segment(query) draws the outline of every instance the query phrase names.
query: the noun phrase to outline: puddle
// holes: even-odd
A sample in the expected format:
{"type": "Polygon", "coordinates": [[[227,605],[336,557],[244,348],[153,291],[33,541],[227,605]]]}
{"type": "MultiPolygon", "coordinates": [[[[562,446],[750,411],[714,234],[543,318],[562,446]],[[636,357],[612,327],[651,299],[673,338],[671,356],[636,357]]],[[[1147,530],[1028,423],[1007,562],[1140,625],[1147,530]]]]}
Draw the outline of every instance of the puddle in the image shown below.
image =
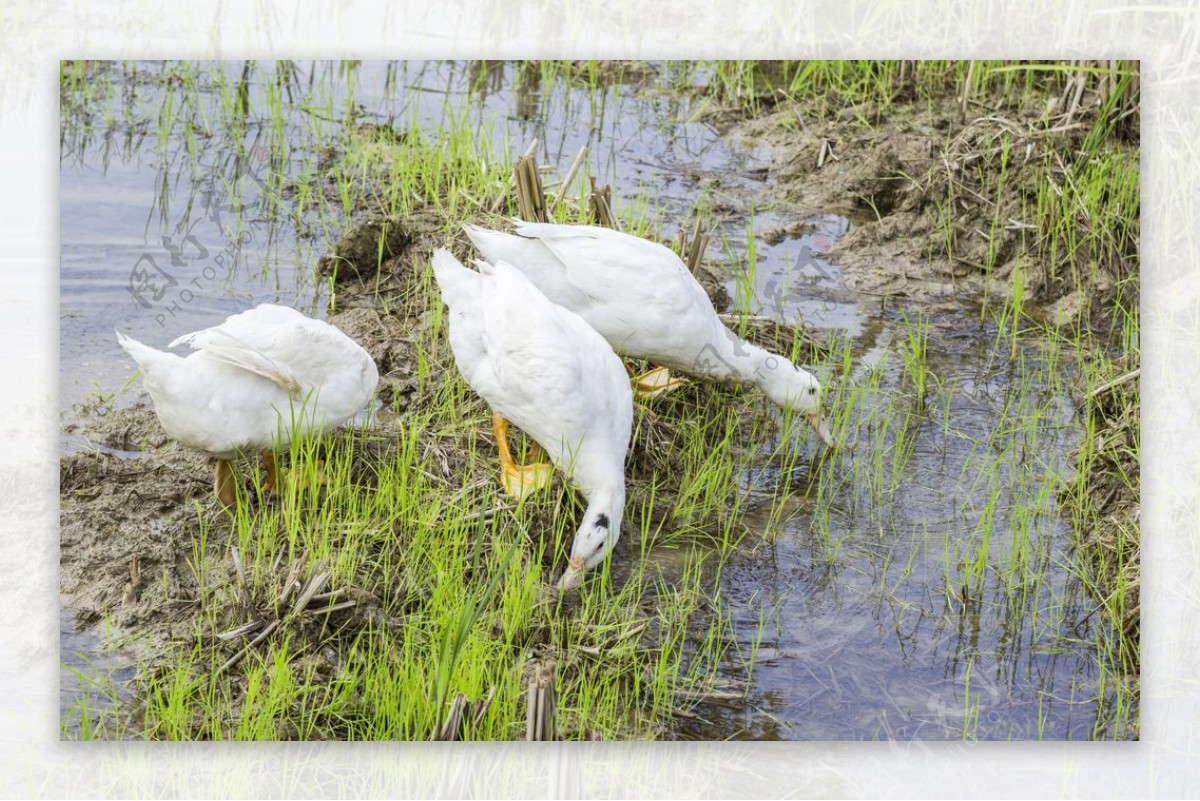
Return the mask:
{"type": "MultiPolygon", "coordinates": [[[[846,483],[834,492],[826,541],[814,500],[794,500],[782,511],[764,501],[745,515],[748,527],[766,532],[754,555],[737,554],[721,574],[721,595],[740,627],[739,646],[746,650],[761,641],[746,709],[712,711],[708,726],[693,735],[782,739],[1090,739],[1102,710],[1096,700],[1101,677],[1086,636],[1093,604],[1067,572],[1071,533],[1058,508],[1051,474],[1069,474],[1068,453],[1079,437],[1070,400],[1036,385],[1028,391],[1046,398],[1036,431],[1039,467],[1033,471],[987,445],[1015,394],[986,369],[990,332],[948,341],[950,347],[929,357],[929,369],[959,386],[946,407],[932,412],[916,428],[911,457],[887,500],[876,500],[855,476],[867,473],[878,446],[852,448],[835,458],[846,483]],[[976,551],[989,499],[995,507],[985,549],[988,575],[968,596],[959,591],[967,562],[976,551]],[[1028,562],[1042,566],[1038,581],[1019,587],[1006,585],[1001,574],[1016,548],[1029,548],[1028,562]],[[994,463],[997,471],[988,481],[979,477],[994,463]],[[1024,532],[1022,513],[1034,517],[1024,532]],[[773,610],[762,625],[762,608],[773,610]]],[[[867,441],[874,408],[891,402],[885,392],[903,383],[895,356],[883,361],[879,398],[869,400],[853,438],[867,441]]],[[[962,330],[979,329],[978,321],[962,315],[949,319],[962,330]]],[[[1029,363],[1037,365],[1038,353],[1026,345],[1029,363]]]]}
{"type": "MultiPolygon", "coordinates": [[[[754,232],[755,265],[744,264],[741,272],[727,280],[726,289],[732,300],[732,311],[764,316],[793,325],[800,321],[814,329],[840,331],[853,338],[862,335],[866,323],[858,296],[844,287],[842,268],[824,256],[849,229],[851,223],[843,216],[827,213],[809,214],[796,219],[786,218],[777,212],[757,214],[749,226],[754,232]]],[[[738,254],[747,254],[747,229],[727,231],[728,240],[738,254]]]]}
{"type": "MultiPolygon", "coordinates": [[[[1011,492],[1037,492],[987,442],[1012,401],[1012,378],[993,346],[996,334],[963,307],[932,311],[928,369],[953,390],[948,403],[913,422],[912,454],[884,504],[849,478],[826,498],[824,522],[801,495],[780,510],[762,502],[773,481],[808,482],[808,474],[782,475],[768,463],[747,478],[747,526],[758,531],[719,575],[719,594],[737,625],[739,649],[758,655],[748,684],[743,670],[729,666],[727,679],[749,687],[745,703],[703,705],[700,720],[680,722],[678,737],[708,739],[1087,739],[1100,718],[1095,657],[1075,628],[1089,625],[1090,602],[1067,577],[1069,531],[1050,492],[1027,530],[1047,579],[1018,597],[989,579],[964,600],[945,571],[945,554],[971,539],[989,499],[999,522],[987,553],[1001,556],[1012,547],[1011,492]],[[986,464],[1004,461],[993,479],[978,485],[970,479],[986,464]]],[[[841,268],[824,256],[853,225],[843,217],[819,210],[754,209],[770,154],[753,143],[731,144],[706,125],[688,122],[692,109],[676,94],[619,84],[589,92],[523,83],[513,64],[361,63],[351,68],[320,63],[296,65],[306,79],[338,71],[338,80],[324,81],[340,106],[351,90],[362,122],[440,124],[448,98],[460,96],[477,126],[491,120],[514,153],[537,137],[542,161],[564,171],[586,142],[601,182],[611,183],[615,197],[646,196],[647,209],[668,235],[702,194],[725,206],[722,228],[710,246],[710,260],[723,261],[721,239],[744,260],[726,285],[735,311],[804,323],[853,342],[856,382],[879,381],[857,414],[864,432],[906,392],[900,357],[906,326],[896,307],[846,289],[841,268]],[[755,264],[746,261],[748,228],[754,234],[755,264]]],[[[139,393],[124,389],[135,368],[115,343],[114,327],[155,346],[261,302],[277,302],[320,314],[326,298],[311,269],[329,241],[317,225],[267,214],[261,207],[254,164],[207,164],[190,173],[183,140],[162,142],[149,130],[123,129],[119,121],[97,131],[65,131],[61,164],[61,415],[67,425],[82,406],[130,405],[139,393]],[[212,190],[231,183],[246,188],[238,225],[228,210],[215,214],[212,190]]],[[[1036,383],[1041,355],[1034,344],[1021,343],[1033,396],[1052,395],[1037,431],[1038,460],[1063,471],[1077,431],[1070,402],[1036,383]]],[[[285,103],[286,154],[260,121],[246,124],[252,154],[288,159],[294,173],[322,151],[324,124],[309,110],[285,103]]],[[[75,653],[86,653],[97,668],[128,679],[126,662],[99,660],[100,638],[74,630],[73,616],[63,611],[63,714],[78,695],[75,653]]],[[[127,77],[120,85],[130,104],[161,106],[161,86],[127,77]]],[[[874,455],[866,444],[837,457],[843,477],[865,472],[874,455]]],[[[273,65],[260,65],[248,90],[252,108],[267,102],[273,65]]],[[[200,72],[235,79],[241,66],[198,65],[200,72]]],[[[65,436],[64,454],[92,447],[79,437],[65,436]]],[[[663,566],[680,562],[682,551],[661,554],[663,566]]],[[[137,451],[107,450],[119,459],[136,458],[137,451]]],[[[143,73],[165,69],[158,63],[137,63],[143,73]]],[[[219,93],[211,88],[200,97],[216,105],[219,93]]]]}
{"type": "Polygon", "coordinates": [[[78,631],[76,627],[76,615],[71,609],[60,610],[60,678],[59,701],[61,734],[64,739],[76,739],[86,735],[89,726],[95,726],[98,720],[115,718],[119,713],[114,699],[131,700],[132,696],[129,686],[137,671],[132,657],[107,647],[103,638],[93,630],[78,631]]]}

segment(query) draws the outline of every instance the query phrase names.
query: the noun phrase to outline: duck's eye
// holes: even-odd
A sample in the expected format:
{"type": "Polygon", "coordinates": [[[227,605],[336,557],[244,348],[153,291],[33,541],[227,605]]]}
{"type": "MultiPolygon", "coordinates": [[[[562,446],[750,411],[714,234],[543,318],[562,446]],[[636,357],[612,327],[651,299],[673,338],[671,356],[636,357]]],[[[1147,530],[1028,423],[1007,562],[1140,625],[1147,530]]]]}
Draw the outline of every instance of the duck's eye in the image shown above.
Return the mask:
{"type": "Polygon", "coordinates": [[[808,391],[810,395],[816,394],[816,388],[814,387],[810,387],[809,391],[808,391]]]}

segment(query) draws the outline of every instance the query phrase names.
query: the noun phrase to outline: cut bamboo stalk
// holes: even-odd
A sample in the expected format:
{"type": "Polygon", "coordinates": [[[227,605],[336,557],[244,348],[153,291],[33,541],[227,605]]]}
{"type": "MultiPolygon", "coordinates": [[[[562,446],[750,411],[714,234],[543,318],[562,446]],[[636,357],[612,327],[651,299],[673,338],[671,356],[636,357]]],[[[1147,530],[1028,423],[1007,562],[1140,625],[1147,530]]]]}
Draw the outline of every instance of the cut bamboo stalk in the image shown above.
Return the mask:
{"type": "Polygon", "coordinates": [[[357,605],[355,600],[348,600],[340,603],[337,603],[322,607],[315,608],[309,607],[307,611],[313,614],[329,614],[333,612],[351,608],[357,605]]]}
{"type": "Polygon", "coordinates": [[[216,635],[219,640],[225,641],[233,639],[253,633],[259,630],[266,624],[262,620],[252,622],[216,635]]]}
{"type": "Polygon", "coordinates": [[[307,560],[307,551],[304,551],[289,567],[288,573],[284,580],[282,589],[277,601],[277,605],[281,607],[285,606],[288,602],[293,594],[301,590],[302,586],[299,582],[299,576],[307,560]]]}
{"type": "Polygon", "coordinates": [[[330,573],[326,572],[320,572],[313,578],[303,590],[297,599],[290,613],[296,616],[305,609],[314,596],[323,589],[330,577],[330,573]]]}
{"type": "Polygon", "coordinates": [[[1089,399],[1093,399],[1097,396],[1124,384],[1140,376],[1140,367],[1130,372],[1097,387],[1089,394],[1089,399]]]}
{"type": "Polygon", "coordinates": [[[534,674],[527,683],[527,718],[526,741],[551,741],[556,739],[555,721],[556,717],[556,706],[553,668],[548,670],[541,663],[535,667],[534,674]]]}
{"type": "Polygon", "coordinates": [[[544,191],[535,155],[531,153],[521,157],[514,166],[514,174],[519,212],[522,219],[531,222],[548,222],[544,191]]]}
{"type": "MultiPolygon", "coordinates": [[[[514,171],[512,176],[510,176],[510,190],[518,191],[517,171],[516,167],[520,160],[534,155],[538,146],[539,140],[534,138],[523,154],[514,163],[514,171]]],[[[501,193],[496,198],[491,207],[493,213],[497,212],[507,197],[507,193],[501,193]]],[[[419,196],[416,200],[420,201],[419,196]]]]}
{"type": "Polygon", "coordinates": [[[550,212],[551,217],[556,212],[559,204],[561,203],[564,196],[569,190],[571,184],[583,163],[588,151],[588,146],[584,144],[570,167],[560,187],[550,212]]]}
{"type": "Polygon", "coordinates": [[[310,598],[309,605],[323,601],[327,601],[334,602],[339,600],[348,591],[344,588],[334,590],[317,594],[310,598]]]}
{"type": "Polygon", "coordinates": [[[473,722],[476,727],[480,725],[486,713],[490,706],[495,695],[496,687],[492,686],[483,701],[479,702],[478,706],[474,713],[473,722]]]}
{"type": "Polygon", "coordinates": [[[453,700],[441,727],[435,730],[430,739],[434,741],[455,741],[459,739],[464,715],[468,705],[468,700],[464,694],[459,691],[453,700]]]}
{"type": "Polygon", "coordinates": [[[246,578],[237,546],[231,546],[231,553],[239,586],[243,589],[246,587],[246,578]]]}
{"type": "Polygon", "coordinates": [[[969,61],[968,71],[964,83],[962,95],[960,99],[958,115],[958,123],[962,125],[965,121],[966,110],[974,78],[977,62],[974,60],[969,61]]]}
{"type": "Polygon", "coordinates": [[[267,625],[260,634],[256,637],[222,665],[217,671],[217,675],[221,675],[242,660],[248,652],[268,638],[279,626],[279,621],[277,620],[267,625]]]}
{"type": "Polygon", "coordinates": [[[677,237],[677,253],[694,276],[697,272],[708,243],[708,238],[698,218],[694,224],[690,236],[684,228],[680,228],[677,237]]]}
{"type": "Polygon", "coordinates": [[[611,200],[611,186],[598,187],[594,177],[590,177],[591,193],[589,197],[589,205],[593,219],[597,225],[608,227],[621,231],[621,226],[612,211],[611,200]]]}

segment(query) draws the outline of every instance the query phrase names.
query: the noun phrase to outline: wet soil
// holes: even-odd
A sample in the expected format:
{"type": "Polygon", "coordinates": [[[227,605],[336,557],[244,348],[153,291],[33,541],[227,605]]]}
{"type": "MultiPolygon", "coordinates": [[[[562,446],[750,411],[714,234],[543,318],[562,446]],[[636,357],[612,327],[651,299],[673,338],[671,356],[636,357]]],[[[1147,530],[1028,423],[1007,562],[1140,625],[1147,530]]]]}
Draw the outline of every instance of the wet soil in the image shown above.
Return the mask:
{"type": "MultiPolygon", "coordinates": [[[[1076,155],[1092,121],[1084,118],[1058,128],[1048,122],[1045,99],[1018,96],[987,105],[975,102],[963,117],[955,97],[895,104],[885,111],[867,102],[831,114],[823,102],[790,103],[753,117],[740,110],[713,111],[708,119],[736,141],[770,146],[771,160],[767,172],[766,206],[840,211],[855,223],[827,255],[846,269],[846,286],[865,294],[924,300],[945,297],[1004,300],[1013,292],[1013,268],[1021,258],[1031,265],[1023,276],[1025,297],[1041,308],[1046,319],[1061,323],[1104,314],[1118,279],[1130,265],[1102,263],[1098,254],[1080,252],[1076,260],[1090,270],[1056,269],[1042,253],[1024,210],[1036,203],[1039,170],[1047,159],[1061,165],[1076,155]],[[1000,180],[1001,138],[1007,139],[1004,178],[1000,180]],[[953,258],[947,255],[947,238],[953,243],[953,258]]],[[[1136,251],[1127,254],[1136,270],[1136,251]]]]}
{"type": "Polygon", "coordinates": [[[202,457],[169,441],[150,408],[138,407],[91,416],[67,428],[67,434],[88,439],[93,448],[63,456],[60,467],[60,589],[66,606],[76,610],[76,629],[81,630],[106,619],[118,640],[136,633],[138,642],[151,650],[170,634],[172,624],[185,618],[198,587],[187,560],[198,534],[194,503],[211,504],[213,467],[202,457]],[[148,586],[156,589],[142,597],[148,586]]]}
{"type": "MultiPolygon", "coordinates": [[[[846,288],[862,294],[935,302],[1007,297],[1014,261],[1030,255],[1031,243],[1020,225],[991,231],[992,219],[1018,219],[1021,202],[1027,202],[1034,168],[1048,154],[1075,146],[1079,131],[1042,132],[1043,109],[1034,104],[1002,109],[977,109],[974,118],[959,122],[957,102],[949,98],[929,103],[898,104],[885,114],[857,108],[830,115],[803,103],[754,116],[728,111],[711,113],[711,121],[729,138],[770,148],[761,204],[798,211],[843,211],[854,223],[828,255],[843,268],[846,288]],[[978,173],[983,153],[993,152],[998,130],[1013,137],[1006,193],[993,201],[980,193],[989,176],[978,173]],[[932,212],[953,186],[957,189],[951,225],[956,257],[946,258],[945,235],[932,212]],[[870,127],[858,121],[865,112],[873,117],[870,127]],[[990,271],[984,268],[989,253],[996,254],[990,271]]],[[[204,546],[215,569],[234,571],[227,544],[228,526],[212,498],[212,464],[167,439],[150,407],[115,409],[98,405],[65,428],[74,450],[61,459],[61,590],[64,605],[76,611],[75,628],[86,629],[106,620],[116,640],[147,657],[190,631],[200,588],[190,554],[204,546]],[[206,541],[196,514],[215,523],[206,541]]],[[[382,413],[398,414],[411,405],[420,405],[416,343],[431,314],[422,285],[430,252],[448,240],[460,257],[471,252],[464,234],[447,236],[445,222],[432,213],[386,219],[363,216],[318,264],[318,273],[334,279],[329,320],[366,347],[379,366],[382,413]]],[[[640,476],[671,473],[669,442],[683,435],[674,422],[689,419],[682,406],[714,402],[713,394],[736,394],[736,389],[692,386],[665,399],[655,412],[640,411],[630,462],[631,498],[640,476]]],[[[1074,321],[1103,309],[1118,278],[1100,265],[1079,286],[1034,269],[1026,278],[1026,290],[1050,320],[1074,321]]],[[[1098,514],[1117,525],[1137,522],[1138,500],[1114,479],[1097,479],[1093,488],[1098,514]]],[[[708,259],[699,277],[719,309],[727,307],[725,266],[708,259]]],[[[770,348],[790,340],[790,332],[771,326],[754,326],[749,337],[770,348]]],[[[454,443],[430,442],[423,447],[440,449],[448,477],[464,459],[454,443]]],[[[797,221],[766,232],[767,239],[796,235],[804,224],[797,221]]],[[[1137,436],[1137,425],[1123,418],[1111,427],[1120,436],[1137,436]]],[[[556,658],[553,649],[536,646],[528,665],[556,658]]],[[[1137,466],[1113,462],[1105,467],[1112,476],[1137,466]]],[[[627,558],[634,546],[626,537],[618,548],[627,558]]],[[[1136,553],[1122,563],[1136,572],[1136,553]]],[[[1112,540],[1098,531],[1097,548],[1112,540]]],[[[452,370],[447,351],[440,367],[452,370]]],[[[478,221],[503,226],[500,217],[478,221]]],[[[1119,391],[1136,393],[1136,382],[1119,391]]]]}

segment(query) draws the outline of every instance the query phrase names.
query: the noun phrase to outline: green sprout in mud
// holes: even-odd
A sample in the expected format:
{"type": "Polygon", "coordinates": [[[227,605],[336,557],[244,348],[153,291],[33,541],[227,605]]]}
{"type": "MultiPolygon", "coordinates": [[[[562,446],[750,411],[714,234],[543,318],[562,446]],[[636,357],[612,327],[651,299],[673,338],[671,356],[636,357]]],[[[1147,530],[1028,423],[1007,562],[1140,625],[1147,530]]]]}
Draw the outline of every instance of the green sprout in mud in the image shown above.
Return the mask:
{"type": "MultiPolygon", "coordinates": [[[[1031,147],[1054,133],[1006,130],[963,158],[953,174],[888,176],[929,190],[922,251],[951,265],[956,290],[964,260],[979,262],[985,304],[972,321],[983,333],[974,375],[949,362],[942,319],[917,304],[888,298],[886,335],[868,364],[859,340],[837,333],[821,357],[828,423],[840,450],[818,461],[791,418],[773,419],[755,391],[692,384],[636,410],[626,527],[618,553],[572,598],[546,596],[583,507],[563,481],[517,505],[499,493],[487,430],[488,411],[452,368],[442,305],[420,257],[404,263],[405,283],[385,285],[386,235],[371,244],[368,280],[354,284],[340,264],[318,281],[332,312],[362,304],[402,324],[408,352],[387,421],[293,441],[286,450],[287,477],[277,499],[262,498],[262,475],[249,474],[232,517],[198,504],[176,516],[190,594],[165,579],[147,589],[164,608],[188,610],[156,657],[142,666],[129,697],[102,679],[88,678],[63,736],[181,739],[426,739],[439,730],[458,693],[471,703],[460,736],[471,739],[521,739],[529,668],[535,662],[554,676],[560,736],[570,739],[671,738],[708,713],[713,699],[743,701],[757,678],[783,603],[758,596],[736,613],[720,592],[733,561],[789,538],[804,575],[869,576],[865,594],[895,615],[896,627],[998,625],[1056,649],[1087,598],[1099,599],[1077,634],[1094,655],[1100,707],[1092,737],[1123,737],[1137,722],[1137,523],[1104,527],[1105,541],[1069,551],[1054,543],[1061,506],[1078,532],[1101,529],[1104,495],[1138,497],[1138,396],[1105,386],[1137,369],[1116,352],[1135,354],[1140,343],[1136,275],[1115,267],[1136,260],[1139,175],[1136,147],[1116,136],[1137,87],[1119,64],[1106,100],[1083,136],[1078,159],[1031,147]],[[1112,284],[1115,346],[1099,334],[1035,319],[1041,292],[1090,284],[1112,284]],[[930,492],[933,475],[949,509],[940,520],[905,518],[906,502],[930,492]],[[965,203],[979,207],[978,233],[956,225],[965,203]],[[1063,398],[1085,398],[1079,422],[1063,412],[1063,398]],[[314,590],[301,607],[296,585],[314,590]]],[[[147,137],[167,170],[198,177],[207,152],[262,153],[261,205],[243,212],[246,176],[221,176],[232,226],[270,226],[265,242],[301,238],[318,251],[364,217],[410,226],[419,243],[454,241],[462,221],[510,217],[511,158],[525,146],[480,112],[491,71],[475,64],[466,100],[450,97],[432,124],[415,103],[390,117],[368,115],[356,67],[167,66],[138,78],[164,86],[156,109],[121,94],[121,77],[80,62],[60,66],[64,152],[86,152],[104,125],[147,137]]],[[[787,125],[799,132],[814,114],[844,113],[854,131],[870,130],[901,106],[1035,94],[1075,73],[1000,62],[742,62],[662,64],[663,80],[698,94],[694,114],[721,107],[754,117],[790,107],[787,125]]],[[[511,68],[530,114],[543,113],[567,86],[595,116],[619,113],[606,63],[544,61],[511,68]]],[[[1012,735],[989,727],[985,660],[968,652],[957,662],[944,736],[979,739],[1012,735]]],[[[745,265],[732,278],[736,330],[746,335],[764,255],[750,211],[741,247],[716,231],[725,264],[745,265]]],[[[548,184],[555,220],[584,222],[588,181],[605,170],[588,162],[570,186],[548,184]]],[[[662,238],[655,187],[614,204],[624,230],[662,238]]],[[[1029,736],[1042,737],[1062,705],[1041,693],[1029,736]]],[[[693,212],[705,218],[727,201],[723,189],[704,187],[693,212]]],[[[771,334],[798,360],[801,332],[777,325],[771,334]]],[[[386,92],[399,97],[410,78],[391,68],[386,92]]],[[[860,203],[877,223],[888,211],[869,193],[860,203]]],[[[959,128],[930,145],[949,157],[959,128]]]]}

